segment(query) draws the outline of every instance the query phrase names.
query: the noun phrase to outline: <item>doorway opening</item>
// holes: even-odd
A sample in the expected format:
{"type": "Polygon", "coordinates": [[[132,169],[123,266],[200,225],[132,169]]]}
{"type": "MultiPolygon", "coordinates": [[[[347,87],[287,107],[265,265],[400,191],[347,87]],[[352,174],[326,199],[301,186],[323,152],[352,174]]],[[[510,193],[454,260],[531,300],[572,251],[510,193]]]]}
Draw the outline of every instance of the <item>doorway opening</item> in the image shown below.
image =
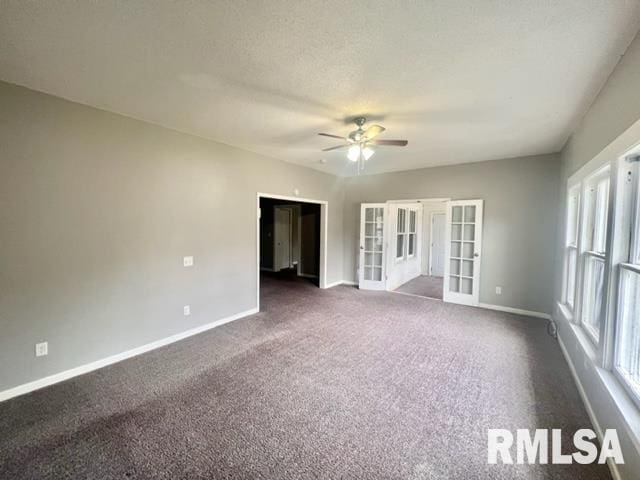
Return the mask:
{"type": "Polygon", "coordinates": [[[326,202],[264,194],[258,194],[257,248],[258,260],[258,308],[260,304],[260,289],[267,282],[272,285],[276,282],[300,282],[319,287],[324,288],[326,265],[325,257],[326,239],[326,202]]]}
{"type": "Polygon", "coordinates": [[[363,289],[385,290],[403,294],[432,298],[457,303],[473,305],[478,303],[482,222],[482,200],[452,201],[440,198],[430,199],[391,201],[384,203],[361,205],[361,231],[359,271],[359,286],[363,289]]]}
{"type": "Polygon", "coordinates": [[[419,245],[418,251],[420,266],[420,272],[397,287],[392,291],[441,300],[443,299],[444,268],[445,260],[446,208],[447,201],[442,199],[425,199],[419,201],[420,207],[420,226],[416,240],[419,245]]]}

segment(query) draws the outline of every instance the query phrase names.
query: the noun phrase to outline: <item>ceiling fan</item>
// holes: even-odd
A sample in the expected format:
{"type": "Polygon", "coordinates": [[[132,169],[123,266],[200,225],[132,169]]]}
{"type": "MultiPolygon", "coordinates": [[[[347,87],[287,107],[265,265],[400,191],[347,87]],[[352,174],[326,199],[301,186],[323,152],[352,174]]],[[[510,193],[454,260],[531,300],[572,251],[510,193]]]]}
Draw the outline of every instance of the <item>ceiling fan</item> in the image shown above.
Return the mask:
{"type": "Polygon", "coordinates": [[[354,122],[358,128],[350,133],[345,137],[326,133],[320,133],[317,135],[333,138],[337,138],[346,141],[346,143],[336,146],[323,149],[322,151],[331,151],[344,148],[348,148],[347,157],[352,161],[358,163],[358,175],[363,170],[364,164],[375,152],[373,146],[383,145],[386,146],[407,146],[408,140],[392,140],[376,139],[376,137],[386,129],[378,125],[372,125],[365,129],[363,128],[366,121],[366,117],[355,117],[354,122]]]}

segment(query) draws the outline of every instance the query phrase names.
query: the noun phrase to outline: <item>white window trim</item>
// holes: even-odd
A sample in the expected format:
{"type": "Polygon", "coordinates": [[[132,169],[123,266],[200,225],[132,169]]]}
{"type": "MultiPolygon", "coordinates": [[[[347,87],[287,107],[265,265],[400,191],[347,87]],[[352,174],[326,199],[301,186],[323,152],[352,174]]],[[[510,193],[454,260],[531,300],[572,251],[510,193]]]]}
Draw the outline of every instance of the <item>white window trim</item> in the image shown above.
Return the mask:
{"type": "MultiPolygon", "coordinates": [[[[581,307],[581,313],[580,322],[579,323],[596,348],[600,343],[600,332],[597,332],[593,331],[590,325],[586,323],[584,317],[581,315],[584,313],[582,310],[584,303],[581,307]]],[[[604,253],[592,251],[585,251],[583,254],[583,260],[585,265],[588,258],[593,258],[598,259],[604,262],[605,276],[603,280],[605,289],[604,294],[606,303],[607,299],[606,284],[606,275],[607,257],[604,253]]],[[[583,275],[583,290],[587,285],[587,278],[583,275]]],[[[604,325],[600,325],[600,331],[601,331],[604,325]]],[[[584,267],[582,273],[586,273],[584,267]]],[[[600,320],[604,323],[605,318],[600,320]]],[[[606,318],[606,305],[605,307],[605,316],[606,318]]]]}
{"type": "Polygon", "coordinates": [[[394,260],[396,264],[405,261],[407,254],[407,235],[408,213],[409,209],[401,207],[397,208],[396,229],[396,249],[395,256],[394,260]],[[398,218],[400,218],[400,213],[401,209],[404,213],[404,225],[403,232],[398,232],[397,229],[398,222],[398,218]],[[397,244],[399,235],[403,237],[403,245],[402,254],[398,256],[397,251],[397,244]]]}
{"type": "Polygon", "coordinates": [[[417,234],[417,218],[418,214],[417,209],[408,209],[407,222],[407,259],[416,257],[417,247],[417,243],[418,239],[417,234]],[[414,235],[413,253],[409,253],[409,242],[408,242],[410,235],[414,235]],[[412,212],[414,216],[414,226],[412,231],[411,229],[411,216],[412,212]]]}
{"type": "MultiPolygon", "coordinates": [[[[614,345],[615,307],[609,309],[606,324],[606,340],[603,344],[604,355],[597,359],[591,342],[587,340],[581,328],[575,324],[573,316],[562,302],[563,297],[556,298],[556,310],[553,317],[567,324],[568,329],[561,330],[558,339],[569,365],[575,360],[563,344],[575,343],[581,348],[595,374],[594,380],[599,380],[602,386],[608,393],[624,423],[624,427],[635,448],[640,450],[640,409],[620,380],[614,373],[612,345],[614,345]]],[[[567,187],[579,183],[590,174],[615,159],[623,158],[632,152],[640,154],[640,120],[638,120],[570,177],[567,182],[567,187]]],[[[614,160],[611,190],[615,199],[611,204],[615,214],[610,219],[613,223],[613,232],[622,226],[620,204],[624,200],[617,197],[617,189],[620,180],[619,161],[614,160]]],[[[619,236],[610,251],[613,264],[619,263],[621,242],[619,236]]],[[[617,300],[617,277],[610,277],[608,296],[617,300]]],[[[583,400],[590,411],[589,401],[592,388],[583,390],[583,400]]],[[[574,376],[580,388],[581,383],[580,378],[574,370],[574,376]]],[[[593,420],[597,426],[599,418],[594,415],[593,420]]],[[[618,269],[613,269],[614,275],[618,269]]]]}
{"type": "Polygon", "coordinates": [[[607,345],[608,338],[607,329],[610,323],[612,298],[609,280],[612,266],[611,258],[613,235],[612,236],[615,202],[614,193],[617,187],[617,169],[618,161],[608,161],[591,171],[587,170],[578,178],[572,178],[572,184],[580,185],[580,196],[578,244],[578,252],[576,282],[576,292],[574,298],[574,308],[572,314],[573,321],[583,330],[597,353],[597,364],[602,367],[605,363],[605,354],[612,347],[607,345]],[[606,246],[604,256],[605,263],[604,274],[605,301],[603,319],[601,319],[600,333],[597,342],[593,333],[583,324],[583,296],[586,285],[585,278],[585,265],[587,256],[594,253],[602,255],[603,252],[592,252],[585,244],[590,225],[586,220],[590,206],[588,199],[588,191],[591,185],[599,183],[604,177],[609,177],[609,193],[606,229],[606,246]]]}
{"type": "Polygon", "coordinates": [[[563,269],[561,301],[566,310],[569,312],[572,320],[574,316],[578,286],[578,275],[580,256],[579,248],[582,214],[581,216],[582,196],[581,182],[576,183],[569,183],[567,190],[567,207],[564,213],[566,219],[564,240],[563,257],[563,269]],[[575,267],[573,283],[573,296],[571,304],[568,300],[568,257],[569,250],[575,250],[575,267]],[[570,242],[569,235],[569,203],[574,195],[577,197],[577,202],[575,214],[576,218],[575,229],[575,242],[570,242]]]}
{"type": "MultiPolygon", "coordinates": [[[[586,169],[591,163],[572,176],[567,183],[567,198],[575,187],[580,188],[580,202],[578,228],[578,260],[576,280],[576,289],[573,312],[565,302],[566,279],[564,275],[562,295],[557,303],[558,309],[564,318],[581,332],[577,339],[583,350],[596,366],[609,372],[633,400],[633,404],[638,404],[635,393],[615,367],[615,357],[617,321],[619,280],[618,270],[625,267],[624,262],[628,261],[621,256],[621,252],[628,251],[628,238],[615,232],[630,227],[624,223],[630,221],[622,214],[629,199],[623,196],[618,197],[624,171],[624,157],[620,156],[615,160],[601,162],[591,170],[586,169]],[[605,297],[604,317],[600,330],[600,337],[596,343],[593,333],[582,325],[582,314],[584,287],[584,255],[593,255],[605,259],[605,297]],[[588,227],[585,221],[588,205],[586,194],[587,188],[609,172],[609,199],[607,221],[606,254],[585,250],[585,231],[588,227]]],[[[568,249],[567,231],[565,231],[565,256],[568,249]]],[[[640,200],[635,208],[640,208],[640,200]]],[[[563,214],[568,218],[568,210],[563,214]]]]}
{"type": "MultiPolygon", "coordinates": [[[[624,372],[618,367],[617,354],[613,362],[613,374],[621,384],[638,408],[640,410],[640,386],[637,386],[631,383],[624,372]]],[[[629,270],[640,275],[640,265],[625,263],[619,265],[619,268],[629,270]]],[[[622,296],[619,295],[617,299],[617,310],[620,311],[620,305],[622,301],[622,296]]],[[[618,293],[621,289],[621,285],[622,281],[620,277],[618,280],[618,293]]],[[[620,325],[616,324],[616,337],[620,330],[620,325]]],[[[615,345],[616,352],[619,347],[617,338],[616,338],[615,345]]]]}
{"type": "Polygon", "coordinates": [[[632,399],[636,406],[640,409],[640,386],[631,383],[624,372],[618,368],[618,360],[619,338],[621,326],[620,320],[622,297],[622,271],[627,270],[640,275],[640,165],[636,163],[632,166],[621,169],[618,176],[618,181],[622,184],[625,179],[626,171],[631,171],[635,176],[630,188],[627,188],[625,197],[620,199],[620,204],[632,202],[629,206],[628,217],[622,219],[620,228],[631,231],[630,237],[621,239],[619,246],[616,283],[615,288],[616,310],[614,318],[615,324],[612,329],[612,346],[608,361],[614,375],[632,399]]]}

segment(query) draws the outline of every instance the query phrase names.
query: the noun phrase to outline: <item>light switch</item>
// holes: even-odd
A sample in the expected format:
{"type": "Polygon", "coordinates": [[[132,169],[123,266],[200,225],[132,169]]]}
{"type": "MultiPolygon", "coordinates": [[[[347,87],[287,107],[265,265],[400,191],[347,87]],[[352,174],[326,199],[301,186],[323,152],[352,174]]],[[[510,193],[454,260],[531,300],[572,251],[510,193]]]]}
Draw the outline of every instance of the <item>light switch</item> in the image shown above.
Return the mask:
{"type": "Polygon", "coordinates": [[[44,356],[48,354],[48,343],[46,342],[40,342],[42,343],[37,343],[35,346],[35,353],[36,357],[44,356]]]}
{"type": "Polygon", "coordinates": [[[497,286],[496,289],[496,293],[497,295],[501,295],[502,293],[502,288],[499,286],[497,286]]]}
{"type": "Polygon", "coordinates": [[[194,260],[193,256],[185,256],[183,259],[183,263],[184,267],[190,267],[194,265],[194,260]]]}
{"type": "Polygon", "coordinates": [[[184,316],[189,316],[190,314],[190,307],[191,306],[187,305],[183,307],[183,310],[184,316]]]}

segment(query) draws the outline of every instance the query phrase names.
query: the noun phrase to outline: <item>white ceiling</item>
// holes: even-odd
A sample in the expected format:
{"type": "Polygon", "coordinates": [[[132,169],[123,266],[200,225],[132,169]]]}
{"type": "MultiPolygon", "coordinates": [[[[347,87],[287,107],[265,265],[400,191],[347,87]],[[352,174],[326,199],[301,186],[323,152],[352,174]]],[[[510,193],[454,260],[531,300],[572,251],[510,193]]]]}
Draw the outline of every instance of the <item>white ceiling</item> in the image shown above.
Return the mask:
{"type": "Polygon", "coordinates": [[[337,144],[331,139],[316,136],[317,132],[346,134],[353,128],[343,120],[364,113],[388,129],[379,138],[407,138],[410,144],[404,148],[380,147],[367,166],[366,174],[559,151],[639,28],[640,2],[627,0],[444,0],[412,2],[318,0],[220,1],[110,1],[94,2],[5,0],[0,3],[0,79],[291,162],[342,175],[356,173],[343,152],[321,153],[319,149],[337,144]]]}

